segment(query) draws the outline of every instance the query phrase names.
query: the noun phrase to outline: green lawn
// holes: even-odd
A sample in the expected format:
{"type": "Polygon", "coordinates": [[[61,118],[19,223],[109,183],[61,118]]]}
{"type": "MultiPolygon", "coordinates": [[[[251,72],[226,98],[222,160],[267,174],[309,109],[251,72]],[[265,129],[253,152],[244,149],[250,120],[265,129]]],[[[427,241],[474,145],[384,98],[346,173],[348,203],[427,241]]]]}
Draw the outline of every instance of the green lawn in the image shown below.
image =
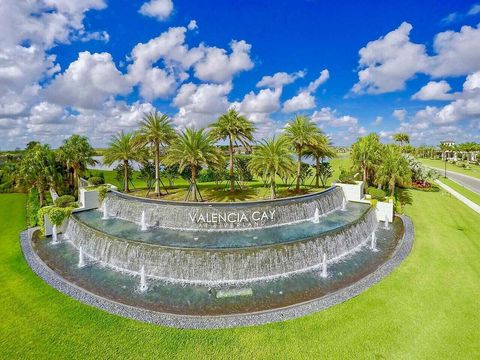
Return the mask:
{"type": "MultiPolygon", "coordinates": [[[[472,169],[466,169],[462,167],[449,163],[447,163],[447,171],[455,172],[475,177],[480,179],[480,166],[476,165],[469,165],[472,169]]],[[[437,159],[428,159],[418,158],[423,164],[429,166],[441,169],[443,170],[445,167],[445,162],[437,159]]]]}
{"type": "Polygon", "coordinates": [[[387,358],[420,359],[471,359],[480,357],[480,281],[480,216],[443,191],[435,193],[412,191],[413,204],[407,208],[407,212],[414,220],[416,235],[413,251],[401,266],[381,282],[357,297],[327,310],[300,319],[257,327],[221,330],[181,330],[145,324],[115,316],[79,303],[49,287],[29,269],[21,255],[18,238],[20,230],[25,227],[24,211],[25,197],[19,194],[1,194],[0,200],[0,359],[103,358],[107,359],[174,358],[199,359],[223,358],[236,359],[346,358],[357,359],[387,358]]]}
{"type": "Polygon", "coordinates": [[[441,177],[439,180],[450,187],[455,190],[468,199],[479,205],[480,205],[480,194],[474,192],[451,180],[450,179],[441,177]]]}

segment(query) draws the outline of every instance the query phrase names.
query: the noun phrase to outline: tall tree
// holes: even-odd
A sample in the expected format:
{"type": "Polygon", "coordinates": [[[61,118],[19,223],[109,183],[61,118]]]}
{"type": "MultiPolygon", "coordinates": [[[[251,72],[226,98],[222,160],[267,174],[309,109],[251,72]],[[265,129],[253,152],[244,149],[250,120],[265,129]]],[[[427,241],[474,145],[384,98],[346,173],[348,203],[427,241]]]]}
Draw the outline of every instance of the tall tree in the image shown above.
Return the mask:
{"type": "Polygon", "coordinates": [[[45,206],[45,192],[50,186],[54,186],[60,177],[56,170],[55,155],[48,145],[41,145],[39,142],[30,146],[26,151],[19,165],[17,176],[18,176],[19,182],[29,187],[36,187],[39,194],[39,201],[41,206],[45,206]]]}
{"type": "Polygon", "coordinates": [[[352,152],[351,156],[353,164],[358,170],[362,172],[363,176],[363,180],[366,185],[368,182],[369,173],[377,166],[380,160],[380,151],[382,146],[379,140],[379,135],[372,133],[366,136],[360,137],[352,146],[352,152]]]}
{"type": "Polygon", "coordinates": [[[178,165],[178,169],[179,173],[183,172],[188,166],[191,170],[190,187],[189,192],[186,199],[189,200],[189,194],[193,196],[193,201],[198,201],[198,197],[197,174],[199,169],[203,166],[207,166],[213,168],[219,168],[224,166],[224,159],[221,150],[214,145],[215,140],[203,129],[198,130],[187,128],[184,132],[183,131],[167,150],[164,161],[167,166],[171,166],[178,165]]]}
{"type": "Polygon", "coordinates": [[[386,183],[392,197],[394,194],[396,184],[410,181],[412,176],[408,161],[403,155],[399,147],[395,145],[392,144],[384,146],[382,153],[381,162],[376,172],[376,182],[382,185],[386,183]]]}
{"type": "Polygon", "coordinates": [[[86,169],[88,165],[93,165],[97,163],[93,158],[95,151],[86,137],[74,134],[64,141],[58,152],[60,159],[64,162],[67,168],[72,171],[72,179],[71,184],[74,189],[78,189],[78,178],[82,172],[86,169]]]}
{"type": "Polygon", "coordinates": [[[315,138],[319,132],[319,130],[315,124],[306,116],[296,116],[292,121],[288,122],[285,128],[285,137],[289,141],[297,156],[296,192],[299,192],[301,181],[301,169],[302,157],[307,147],[315,142],[315,138]]]}
{"type": "Polygon", "coordinates": [[[150,145],[154,153],[155,169],[155,192],[156,196],[161,196],[160,185],[160,157],[161,147],[168,146],[176,136],[175,132],[172,127],[172,123],[167,115],[158,113],[156,110],[145,115],[140,123],[140,128],[137,138],[142,145],[150,145]]]}
{"type": "Polygon", "coordinates": [[[271,199],[276,198],[276,178],[277,174],[281,178],[287,177],[291,175],[295,172],[295,166],[290,147],[290,140],[284,136],[263,141],[257,146],[255,148],[248,166],[251,172],[261,177],[269,179],[271,192],[271,199]]]}
{"type": "Polygon", "coordinates": [[[112,137],[107,148],[104,153],[104,163],[107,165],[111,165],[116,162],[120,162],[123,166],[124,178],[124,192],[130,192],[128,183],[129,173],[129,161],[136,161],[140,162],[144,160],[145,156],[145,153],[141,151],[134,133],[125,133],[122,131],[112,137]]]}
{"type": "Polygon", "coordinates": [[[393,139],[396,143],[397,141],[402,147],[404,144],[408,144],[410,141],[410,136],[406,133],[396,133],[394,134],[393,135],[393,139]]]}
{"type": "Polygon", "coordinates": [[[335,158],[336,154],[335,150],[330,146],[330,142],[329,138],[320,131],[316,134],[315,134],[313,142],[307,146],[306,155],[314,158],[316,171],[315,178],[315,186],[318,187],[320,186],[320,174],[321,162],[326,158],[335,158]]]}
{"type": "Polygon", "coordinates": [[[234,160],[234,145],[242,144],[245,148],[250,149],[250,144],[253,140],[253,136],[255,129],[253,123],[243,116],[241,116],[235,109],[231,109],[219,117],[217,121],[211,125],[211,136],[218,140],[224,140],[228,139],[229,145],[229,155],[230,159],[229,168],[230,192],[235,192],[234,160]]]}

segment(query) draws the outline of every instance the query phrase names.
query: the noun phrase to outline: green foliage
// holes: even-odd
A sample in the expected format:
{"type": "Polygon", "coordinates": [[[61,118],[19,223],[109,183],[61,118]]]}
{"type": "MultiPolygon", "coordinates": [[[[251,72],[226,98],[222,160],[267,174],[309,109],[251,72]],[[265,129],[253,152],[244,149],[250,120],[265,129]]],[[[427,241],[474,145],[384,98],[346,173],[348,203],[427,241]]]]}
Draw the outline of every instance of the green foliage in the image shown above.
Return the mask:
{"type": "Polygon", "coordinates": [[[75,197],[71,195],[65,195],[58,197],[55,201],[55,205],[58,207],[62,208],[73,207],[77,207],[76,200],[75,202],[75,197]]]}
{"type": "Polygon", "coordinates": [[[368,193],[371,197],[373,199],[380,201],[385,201],[386,195],[385,191],[384,190],[373,187],[369,187],[368,189],[368,193]]]}
{"type": "Polygon", "coordinates": [[[318,175],[323,187],[325,187],[328,180],[333,174],[333,170],[330,163],[328,162],[322,162],[319,164],[318,171],[318,175]]]}
{"type": "Polygon", "coordinates": [[[88,184],[92,186],[96,186],[101,185],[105,183],[105,179],[99,176],[98,177],[94,176],[88,179],[88,184]]]}
{"type": "Polygon", "coordinates": [[[58,226],[62,224],[66,217],[68,217],[71,212],[71,210],[69,211],[64,208],[56,207],[52,207],[48,213],[48,217],[51,223],[58,226]]]}
{"type": "Polygon", "coordinates": [[[216,183],[220,182],[229,178],[228,174],[225,169],[215,169],[207,168],[199,171],[198,176],[198,181],[201,182],[216,182],[216,183]]]}
{"type": "Polygon", "coordinates": [[[391,144],[384,147],[382,151],[382,160],[376,172],[376,183],[382,185],[387,185],[391,195],[395,194],[395,186],[410,182],[411,180],[411,171],[407,160],[402,153],[398,146],[391,144]]]}
{"type": "Polygon", "coordinates": [[[148,161],[147,161],[142,164],[142,165],[139,170],[140,170],[140,174],[138,176],[139,179],[145,180],[147,185],[148,189],[151,189],[154,184],[156,174],[155,170],[155,166],[152,162],[148,161]]]}
{"type": "Polygon", "coordinates": [[[39,228],[42,235],[44,235],[44,231],[45,227],[44,226],[44,216],[47,215],[48,215],[49,211],[54,207],[52,206],[47,206],[42,208],[41,208],[37,211],[36,215],[37,219],[37,223],[36,222],[35,226],[38,225],[39,228]]]}
{"type": "Polygon", "coordinates": [[[378,135],[374,133],[372,133],[366,136],[360,137],[352,146],[352,152],[351,156],[354,169],[355,169],[362,173],[362,177],[364,182],[368,183],[373,176],[376,169],[381,161],[383,148],[378,135]]]}
{"type": "Polygon", "coordinates": [[[347,184],[355,184],[355,180],[353,171],[345,169],[346,168],[340,168],[339,181],[340,183],[347,184]]]}
{"type": "Polygon", "coordinates": [[[41,208],[39,200],[38,190],[35,188],[31,188],[28,193],[27,200],[26,210],[27,214],[27,222],[29,227],[33,227],[37,225],[38,223],[38,212],[41,208]]]}
{"type": "Polygon", "coordinates": [[[370,202],[373,208],[376,208],[378,203],[378,200],[376,199],[371,199],[370,202]]]}
{"type": "Polygon", "coordinates": [[[108,191],[108,187],[107,185],[103,185],[98,187],[98,193],[99,201],[102,202],[105,198],[108,191]]]}
{"type": "Polygon", "coordinates": [[[251,157],[249,156],[236,156],[235,159],[235,164],[236,172],[240,181],[252,181],[253,179],[253,175],[249,169],[249,164],[251,157]]]}

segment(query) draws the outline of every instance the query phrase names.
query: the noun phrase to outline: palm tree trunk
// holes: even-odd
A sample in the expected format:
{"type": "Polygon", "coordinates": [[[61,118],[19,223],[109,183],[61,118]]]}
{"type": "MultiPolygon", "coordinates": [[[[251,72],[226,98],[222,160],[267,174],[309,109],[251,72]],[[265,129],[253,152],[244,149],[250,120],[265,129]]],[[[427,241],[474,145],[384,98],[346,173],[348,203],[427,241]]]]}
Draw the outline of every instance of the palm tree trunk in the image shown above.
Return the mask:
{"type": "Polygon", "coordinates": [[[39,193],[39,197],[40,207],[43,207],[45,204],[45,198],[43,188],[39,187],[37,187],[37,189],[39,193]]]}
{"type": "Polygon", "coordinates": [[[192,166],[191,183],[192,191],[193,195],[193,199],[196,203],[198,200],[197,194],[196,177],[196,167],[194,166],[192,166]]]}
{"type": "Polygon", "coordinates": [[[276,198],[276,194],[275,185],[276,187],[275,180],[275,175],[272,175],[271,180],[271,199],[275,199],[276,198]]]}
{"type": "Polygon", "coordinates": [[[159,171],[159,165],[160,149],[160,145],[157,141],[157,143],[155,143],[155,193],[157,197],[161,195],[160,190],[159,171]]]}
{"type": "Polygon", "coordinates": [[[74,190],[78,190],[78,175],[77,168],[75,167],[73,167],[73,184],[74,190]]]}
{"type": "Polygon", "coordinates": [[[229,139],[230,165],[230,192],[234,192],[235,190],[234,167],[234,153],[232,140],[230,136],[229,135],[229,139]]]}
{"type": "Polygon", "coordinates": [[[300,186],[301,170],[301,160],[302,156],[301,155],[301,151],[299,151],[298,154],[298,163],[297,172],[296,187],[296,191],[298,191],[300,190],[300,186]]]}
{"type": "Polygon", "coordinates": [[[395,179],[392,177],[390,180],[390,196],[394,196],[395,186],[395,179]]]}
{"type": "Polygon", "coordinates": [[[128,181],[128,160],[124,160],[124,188],[125,192],[129,192],[128,181]]]}
{"type": "Polygon", "coordinates": [[[318,157],[316,157],[316,178],[315,185],[318,189],[319,185],[319,180],[320,164],[320,158],[318,157]]]}

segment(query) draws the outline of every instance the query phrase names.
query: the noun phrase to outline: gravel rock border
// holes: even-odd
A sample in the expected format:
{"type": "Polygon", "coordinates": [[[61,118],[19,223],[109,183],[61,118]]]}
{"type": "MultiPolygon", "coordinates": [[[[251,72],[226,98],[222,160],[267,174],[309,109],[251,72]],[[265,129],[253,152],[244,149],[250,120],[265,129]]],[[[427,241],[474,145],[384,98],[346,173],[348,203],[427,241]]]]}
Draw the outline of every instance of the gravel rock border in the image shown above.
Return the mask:
{"type": "Polygon", "coordinates": [[[253,313],[212,316],[198,316],[184,315],[156,312],[119,303],[96,295],[66,280],[47,266],[39,257],[34,250],[32,244],[32,235],[36,229],[29,229],[21,233],[20,239],[22,251],[27,262],[34,272],[50,285],[59,291],[85,304],[99,308],[113,314],[149,323],[177,328],[200,329],[227,328],[258,325],[292,319],[323,310],[332,306],[346,301],[360,294],[392,272],[409,254],[413,245],[414,233],[413,225],[409,217],[401,216],[404,226],[404,234],[391,258],[384,263],[375,271],[352,285],[320,298],[282,308],[253,313]]]}

